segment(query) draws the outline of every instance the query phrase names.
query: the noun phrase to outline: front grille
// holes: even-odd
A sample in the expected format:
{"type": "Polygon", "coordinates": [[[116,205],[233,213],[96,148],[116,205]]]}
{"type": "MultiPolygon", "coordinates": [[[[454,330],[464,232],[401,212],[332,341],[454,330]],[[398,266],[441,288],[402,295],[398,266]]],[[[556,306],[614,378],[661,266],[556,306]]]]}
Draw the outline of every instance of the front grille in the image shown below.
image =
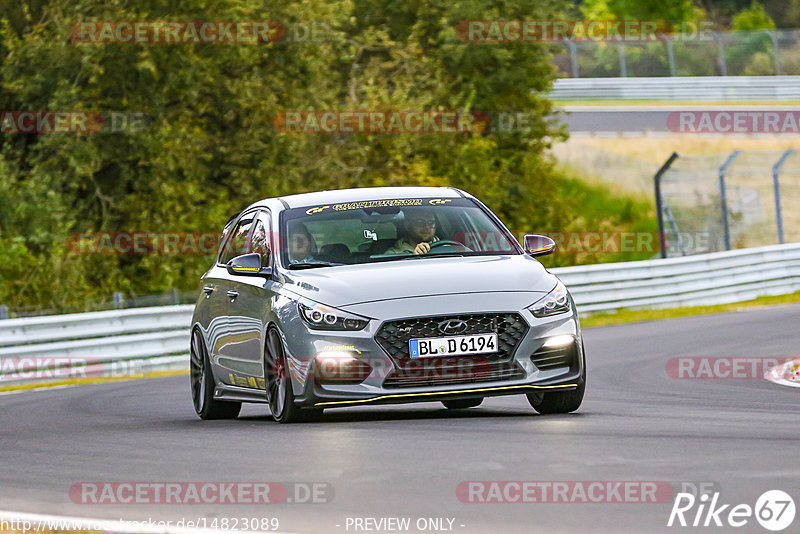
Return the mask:
{"type": "Polygon", "coordinates": [[[384,387],[391,388],[468,383],[515,379],[525,376],[524,370],[513,361],[514,353],[529,327],[520,315],[515,313],[494,313],[411,318],[386,322],[376,334],[376,341],[390,357],[395,365],[395,370],[384,380],[384,387]],[[495,332],[498,336],[498,352],[491,354],[418,358],[409,358],[409,343],[411,339],[435,337],[449,337],[438,330],[438,324],[448,320],[461,320],[467,322],[467,328],[456,335],[465,335],[495,332]]]}
{"type": "Polygon", "coordinates": [[[437,329],[440,322],[448,320],[464,320],[467,324],[467,329],[457,335],[464,335],[494,332],[498,334],[498,353],[481,356],[499,361],[511,359],[514,351],[528,329],[528,325],[519,314],[513,313],[505,314],[479,314],[425,317],[405,319],[385,322],[376,335],[376,341],[398,365],[409,359],[409,340],[418,338],[448,337],[437,329]]]}
{"type": "Polygon", "coordinates": [[[562,367],[572,367],[577,365],[578,356],[576,343],[572,343],[566,347],[546,348],[542,348],[532,355],[531,359],[537,368],[541,370],[547,370],[562,367]]]}

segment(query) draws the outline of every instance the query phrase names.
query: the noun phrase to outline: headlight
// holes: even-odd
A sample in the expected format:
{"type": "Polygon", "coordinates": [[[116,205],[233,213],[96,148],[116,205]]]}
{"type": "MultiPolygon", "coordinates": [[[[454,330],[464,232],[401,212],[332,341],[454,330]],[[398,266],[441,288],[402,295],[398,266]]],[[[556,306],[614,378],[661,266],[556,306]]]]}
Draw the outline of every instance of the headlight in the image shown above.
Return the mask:
{"type": "Polygon", "coordinates": [[[540,318],[567,312],[570,310],[569,297],[565,286],[559,281],[554,289],[544,297],[528,308],[532,312],[534,316],[540,318]]]}
{"type": "Polygon", "coordinates": [[[307,325],[313,329],[326,330],[345,330],[354,331],[363,329],[368,323],[367,319],[321,304],[311,301],[306,300],[298,302],[298,309],[301,317],[307,325]]]}

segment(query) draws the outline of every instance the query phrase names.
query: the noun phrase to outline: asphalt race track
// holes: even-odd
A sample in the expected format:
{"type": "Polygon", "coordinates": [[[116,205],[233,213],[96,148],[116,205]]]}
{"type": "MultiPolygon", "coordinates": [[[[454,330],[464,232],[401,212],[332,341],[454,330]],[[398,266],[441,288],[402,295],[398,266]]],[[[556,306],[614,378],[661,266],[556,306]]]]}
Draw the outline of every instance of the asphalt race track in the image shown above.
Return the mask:
{"type": "MultiPolygon", "coordinates": [[[[347,532],[347,518],[409,517],[413,526],[418,518],[454,518],[452,531],[468,533],[515,532],[616,532],[693,531],[710,529],[665,527],[673,500],[659,503],[477,504],[460,502],[455,491],[461,481],[666,481],[678,488],[681,483],[710,483],[721,492],[721,502],[752,505],[765,490],[780,489],[797,498],[800,494],[800,389],[780,386],[761,379],[731,380],[690,380],[670,378],[664,369],[672,357],[792,357],[800,355],[800,304],[723,314],[584,330],[589,370],[587,396],[578,414],[539,417],[522,396],[488,399],[481,407],[459,413],[447,411],[437,403],[330,410],[321,422],[283,426],[271,421],[262,405],[245,409],[240,420],[203,422],[192,413],[187,376],[1,395],[2,441],[0,448],[0,509],[108,519],[227,517],[278,517],[281,532],[347,532]],[[334,497],[328,504],[216,505],[77,504],[71,501],[67,490],[79,481],[240,481],[325,482],[333,486],[334,497]]],[[[753,520],[738,532],[767,532],[753,520]]],[[[798,532],[799,518],[784,532],[798,532]]]]}

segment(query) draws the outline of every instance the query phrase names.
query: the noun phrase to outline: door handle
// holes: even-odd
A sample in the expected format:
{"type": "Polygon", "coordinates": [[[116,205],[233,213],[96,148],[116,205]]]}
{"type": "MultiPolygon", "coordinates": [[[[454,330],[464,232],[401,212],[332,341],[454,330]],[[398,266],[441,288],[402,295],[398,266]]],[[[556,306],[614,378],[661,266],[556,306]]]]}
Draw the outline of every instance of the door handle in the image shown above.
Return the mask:
{"type": "Polygon", "coordinates": [[[227,296],[232,300],[236,299],[237,298],[239,294],[238,291],[232,290],[228,290],[227,292],[227,296]]]}
{"type": "Polygon", "coordinates": [[[212,286],[204,286],[202,291],[208,295],[209,295],[214,292],[215,288],[212,286]]]}

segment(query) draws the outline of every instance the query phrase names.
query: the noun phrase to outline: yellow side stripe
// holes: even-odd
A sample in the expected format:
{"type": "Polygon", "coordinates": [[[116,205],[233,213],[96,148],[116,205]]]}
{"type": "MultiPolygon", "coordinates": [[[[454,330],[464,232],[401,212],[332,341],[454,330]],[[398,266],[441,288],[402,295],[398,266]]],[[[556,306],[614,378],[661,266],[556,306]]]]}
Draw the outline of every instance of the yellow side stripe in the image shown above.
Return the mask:
{"type": "Polygon", "coordinates": [[[528,250],[529,253],[534,252],[536,252],[549,249],[554,247],[549,245],[547,246],[546,246],[534,249],[528,250]]]}
{"type": "Polygon", "coordinates": [[[315,406],[350,404],[365,403],[392,398],[423,397],[437,395],[446,395],[483,392],[520,389],[556,389],[577,387],[577,384],[565,384],[561,385],[543,386],[529,385],[509,386],[449,391],[425,393],[415,393],[384,395],[368,399],[339,401],[334,401],[315,403],[315,406]]]}

